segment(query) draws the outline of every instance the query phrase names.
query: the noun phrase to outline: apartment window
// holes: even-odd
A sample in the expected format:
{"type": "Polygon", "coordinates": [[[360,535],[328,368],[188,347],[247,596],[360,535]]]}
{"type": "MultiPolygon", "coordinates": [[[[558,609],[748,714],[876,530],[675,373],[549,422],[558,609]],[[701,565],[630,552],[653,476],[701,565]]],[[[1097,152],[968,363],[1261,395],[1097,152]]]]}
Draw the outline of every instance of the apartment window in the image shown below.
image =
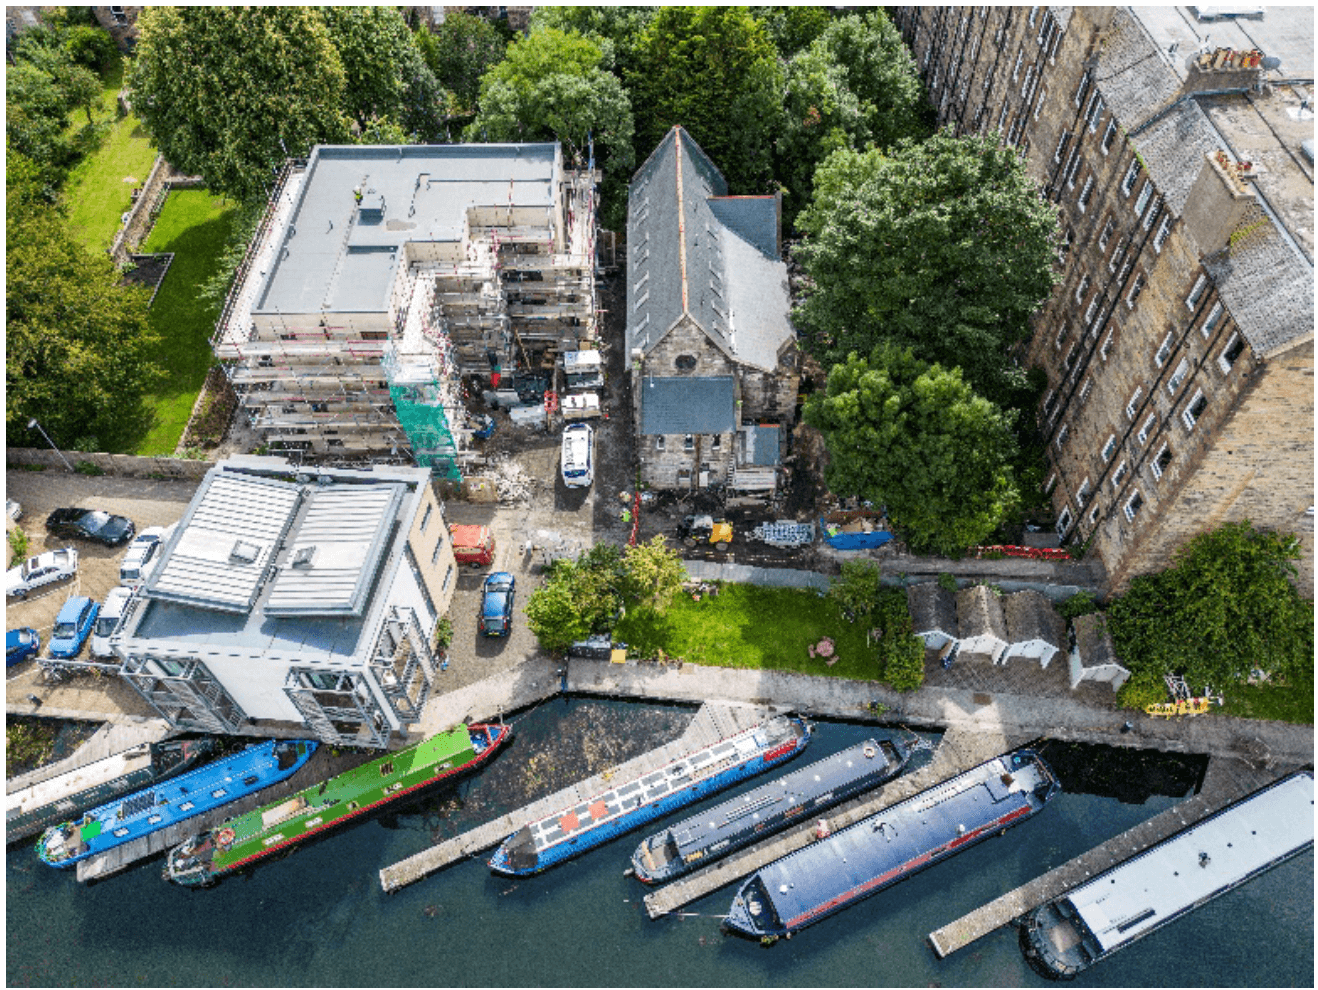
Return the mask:
{"type": "Polygon", "coordinates": [[[1124,254],[1128,243],[1128,238],[1123,237],[1115,244],[1108,262],[1108,267],[1110,272],[1115,273],[1124,254]]]}
{"type": "Polygon", "coordinates": [[[1147,443],[1148,438],[1152,433],[1156,426],[1156,413],[1150,413],[1137,435],[1137,441],[1142,446],[1147,443]]]}
{"type": "Polygon", "coordinates": [[[1079,345],[1077,342],[1069,350],[1063,362],[1064,369],[1069,372],[1076,363],[1076,357],[1079,345]]]}
{"type": "Polygon", "coordinates": [[[1186,297],[1185,304],[1187,308],[1193,310],[1197,305],[1201,298],[1207,282],[1207,275],[1201,274],[1196,281],[1190,292],[1186,297]]]}
{"type": "Polygon", "coordinates": [[[1223,309],[1221,302],[1216,302],[1201,327],[1201,332],[1204,338],[1208,339],[1218,324],[1222,315],[1223,309]]]}
{"type": "Polygon", "coordinates": [[[433,506],[427,504],[420,526],[420,532],[424,533],[425,532],[431,517],[433,506]]]}
{"type": "Polygon", "coordinates": [[[1090,497],[1091,491],[1091,484],[1090,480],[1087,476],[1080,486],[1076,493],[1075,499],[1078,506],[1082,508],[1086,505],[1090,497]]]}
{"type": "Polygon", "coordinates": [[[1036,23],[1037,15],[1040,6],[1032,6],[1028,19],[1028,23],[1030,27],[1034,27],[1036,23]]]}
{"type": "Polygon", "coordinates": [[[1070,136],[1070,131],[1063,129],[1060,136],[1054,153],[1053,160],[1055,164],[1061,164],[1063,154],[1070,136]]]}
{"type": "Polygon", "coordinates": [[[1009,112],[1009,101],[1004,100],[996,127],[1000,134],[1003,132],[1003,126],[1009,112]]]}
{"type": "Polygon", "coordinates": [[[1153,474],[1155,478],[1161,478],[1169,466],[1173,456],[1168,443],[1164,443],[1155,457],[1150,466],[1153,474]]]}
{"type": "Polygon", "coordinates": [[[690,452],[694,450],[694,435],[684,435],[683,446],[684,451],[690,452]]]}
{"type": "Polygon", "coordinates": [[[1109,331],[1100,350],[1100,357],[1102,361],[1106,362],[1110,353],[1112,345],[1114,341],[1115,329],[1109,331]]]}
{"type": "Polygon", "coordinates": [[[1123,510],[1128,521],[1133,521],[1143,505],[1143,496],[1137,489],[1124,505],[1123,510]]]}
{"type": "Polygon", "coordinates": [[[1056,55],[1062,37],[1065,32],[1059,27],[1055,32],[1052,41],[1049,53],[1049,64],[1055,64],[1056,55]]]}
{"type": "Polygon", "coordinates": [[[662,434],[655,437],[655,450],[658,452],[662,452],[666,450],[665,438],[662,434]]]}
{"type": "Polygon", "coordinates": [[[1117,125],[1113,117],[1105,131],[1101,144],[1101,151],[1105,156],[1109,154],[1110,148],[1115,138],[1117,131],[1117,125]]]}
{"type": "Polygon", "coordinates": [[[1125,411],[1128,419],[1133,420],[1137,412],[1139,402],[1143,394],[1143,390],[1142,386],[1137,386],[1126,406],[1125,411]]]}
{"type": "Polygon", "coordinates": [[[1050,495],[1057,482],[1057,474],[1053,473],[1043,488],[1043,495],[1050,495]]]}
{"type": "Polygon", "coordinates": [[[1021,88],[1020,95],[1028,104],[1030,87],[1034,74],[1034,67],[1032,64],[1026,67],[1026,76],[1021,88]]]}
{"type": "Polygon", "coordinates": [[[1207,401],[1203,394],[1202,390],[1198,390],[1188,406],[1182,413],[1182,418],[1187,430],[1193,430],[1206,408],[1207,401]]]}
{"type": "Polygon", "coordinates": [[[1040,115],[1042,106],[1046,99],[1047,87],[1038,87],[1038,95],[1034,105],[1033,118],[1037,121],[1040,115]]]}
{"type": "Polygon", "coordinates": [[[722,439],[721,435],[713,435],[711,442],[711,450],[716,451],[721,450],[721,443],[722,439]]]}
{"type": "Polygon", "coordinates": [[[1091,133],[1096,132],[1098,123],[1104,109],[1104,103],[1100,94],[1096,90],[1090,100],[1087,112],[1088,120],[1088,128],[1091,133]]]}
{"type": "Polygon", "coordinates": [[[1077,109],[1083,105],[1083,99],[1089,83],[1090,75],[1090,71],[1086,70],[1083,74],[1079,82],[1073,101],[1077,109]]]}
{"type": "Polygon", "coordinates": [[[1091,173],[1086,182],[1083,188],[1078,201],[1078,206],[1082,212],[1086,211],[1091,194],[1095,184],[1095,179],[1093,174],[1091,173]]]}
{"type": "Polygon", "coordinates": [[[1072,523],[1072,515],[1069,508],[1064,508],[1057,521],[1056,530],[1059,536],[1064,536],[1069,529],[1072,523]]]}
{"type": "Polygon", "coordinates": [[[1092,326],[1098,309],[1101,297],[1098,293],[1095,293],[1086,310],[1085,317],[1085,322],[1086,326],[1092,326]]]}
{"type": "Polygon", "coordinates": [[[1128,472],[1128,461],[1123,460],[1114,473],[1112,479],[1112,484],[1114,491],[1118,491],[1128,472]]]}
{"type": "Polygon", "coordinates": [[[1075,185],[1075,180],[1081,164],[1079,156],[1079,141],[1077,140],[1076,145],[1072,150],[1067,166],[1065,177],[1068,188],[1073,189],[1075,185]]]}
{"type": "Polygon", "coordinates": [[[1063,424],[1056,437],[1054,443],[1057,450],[1062,451],[1069,434],[1069,424],[1063,424]]]}
{"type": "Polygon", "coordinates": [[[1129,196],[1141,169],[1141,165],[1138,156],[1131,163],[1124,177],[1121,185],[1121,189],[1123,196],[1129,196]]]}
{"type": "Polygon", "coordinates": [[[437,541],[430,560],[431,566],[436,565],[441,551],[444,544],[442,534],[437,541]]]}
{"type": "Polygon", "coordinates": [[[1173,333],[1169,331],[1163,340],[1155,354],[1155,365],[1160,368],[1165,364],[1170,355],[1173,335],[1173,333]]]}
{"type": "Polygon", "coordinates": [[[1052,17],[1049,12],[1045,12],[1044,18],[1036,39],[1036,44],[1041,47],[1046,47],[1047,42],[1050,38],[1050,34],[1055,25],[1052,17]]]}
{"type": "Polygon", "coordinates": [[[1101,233],[1098,244],[1101,251],[1105,251],[1109,242],[1115,226],[1114,218],[1109,216],[1101,233]]]}
{"type": "Polygon", "coordinates": [[[1156,252],[1160,253],[1162,247],[1169,235],[1172,218],[1171,214],[1167,212],[1164,216],[1157,232],[1154,238],[1153,245],[1156,252]]]}
{"type": "Polygon", "coordinates": [[[1089,276],[1085,275],[1079,282],[1075,291],[1075,299],[1076,303],[1082,303],[1088,291],[1090,280],[1089,276]]]}
{"type": "Polygon", "coordinates": [[[1089,524],[1091,529],[1097,525],[1100,511],[1100,507],[1096,502],[1089,515],[1089,524]]]}
{"type": "Polygon", "coordinates": [[[1087,378],[1080,391],[1078,398],[1080,404],[1083,405],[1088,399],[1092,391],[1093,382],[1093,378],[1087,378]]]}
{"type": "Polygon", "coordinates": [[[1042,407],[1043,413],[1050,423],[1055,414],[1055,410],[1057,399],[1057,394],[1055,389],[1048,391],[1043,402],[1042,407]]]}
{"type": "Polygon", "coordinates": [[[1064,263],[1066,257],[1069,252],[1074,240],[1074,231],[1068,226],[1060,243],[1057,257],[1060,263],[1064,263]]]}
{"type": "Polygon", "coordinates": [[[1245,342],[1238,332],[1234,332],[1218,359],[1218,364],[1223,374],[1229,373],[1237,360],[1243,352],[1245,346],[1245,342]]]}
{"type": "Polygon", "coordinates": [[[1187,376],[1190,370],[1190,362],[1188,357],[1184,357],[1179,363],[1175,370],[1167,382],[1167,389],[1169,393],[1173,395],[1177,392],[1187,376]]]}
{"type": "Polygon", "coordinates": [[[1126,302],[1129,308],[1133,308],[1145,284],[1145,277],[1142,272],[1136,276],[1126,297],[1126,302]]]}
{"type": "Polygon", "coordinates": [[[1137,216],[1142,214],[1153,192],[1153,187],[1151,181],[1146,180],[1143,185],[1134,207],[1134,212],[1137,216]]]}
{"type": "Polygon", "coordinates": [[[452,579],[454,572],[454,565],[450,564],[447,568],[444,580],[442,586],[442,591],[447,591],[452,579]]]}
{"type": "Polygon", "coordinates": [[[1117,439],[1115,434],[1111,434],[1102,449],[1101,454],[1102,460],[1106,462],[1110,461],[1117,447],[1117,439]]]}
{"type": "Polygon", "coordinates": [[[1015,81],[1019,78],[1019,71],[1024,57],[1023,48],[1020,48],[1013,68],[1012,76],[1012,80],[1015,81]]]}
{"type": "Polygon", "coordinates": [[[1142,226],[1145,231],[1149,230],[1162,211],[1162,201],[1160,198],[1154,200],[1145,213],[1143,219],[1142,226]]]}

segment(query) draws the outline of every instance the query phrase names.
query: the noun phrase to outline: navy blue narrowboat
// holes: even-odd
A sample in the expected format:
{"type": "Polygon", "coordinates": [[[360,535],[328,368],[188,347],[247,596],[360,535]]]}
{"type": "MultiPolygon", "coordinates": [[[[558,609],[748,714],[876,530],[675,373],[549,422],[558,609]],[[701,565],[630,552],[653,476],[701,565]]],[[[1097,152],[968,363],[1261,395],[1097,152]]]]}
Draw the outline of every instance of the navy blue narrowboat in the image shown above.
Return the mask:
{"type": "Polygon", "coordinates": [[[754,874],[739,888],[724,926],[730,931],[768,943],[791,934],[1039,812],[1061,787],[1048,765],[1031,750],[1021,750],[992,759],[778,860],[754,874]]]}
{"type": "Polygon", "coordinates": [[[308,760],[319,744],[309,740],[279,740],[257,744],[151,788],[147,788],[95,808],[75,820],[46,829],[37,842],[38,857],[48,865],[63,868],[128,842],[224,805],[290,777],[308,760]]]}
{"type": "Polygon", "coordinates": [[[806,748],[812,728],[797,716],[776,716],[768,721],[693,752],[655,770],[524,826],[505,840],[488,863],[496,873],[518,876],[535,874],[671,812],[786,762],[806,748]]]}
{"type": "Polygon", "coordinates": [[[782,776],[643,839],[631,858],[634,875],[645,883],[663,883],[734,851],[896,777],[905,768],[911,750],[899,741],[870,739],[782,776]]]}

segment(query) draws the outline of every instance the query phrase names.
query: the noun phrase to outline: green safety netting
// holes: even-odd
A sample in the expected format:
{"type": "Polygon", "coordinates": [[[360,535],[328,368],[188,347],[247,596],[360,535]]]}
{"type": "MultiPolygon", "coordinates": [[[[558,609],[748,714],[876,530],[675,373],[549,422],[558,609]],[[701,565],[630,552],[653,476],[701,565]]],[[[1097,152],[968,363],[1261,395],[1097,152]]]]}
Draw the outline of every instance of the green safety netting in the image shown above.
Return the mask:
{"type": "Polygon", "coordinates": [[[418,465],[430,468],[435,475],[453,481],[461,481],[461,475],[456,462],[456,447],[440,397],[439,388],[435,385],[391,385],[390,391],[397,417],[410,442],[413,455],[418,465]]]}

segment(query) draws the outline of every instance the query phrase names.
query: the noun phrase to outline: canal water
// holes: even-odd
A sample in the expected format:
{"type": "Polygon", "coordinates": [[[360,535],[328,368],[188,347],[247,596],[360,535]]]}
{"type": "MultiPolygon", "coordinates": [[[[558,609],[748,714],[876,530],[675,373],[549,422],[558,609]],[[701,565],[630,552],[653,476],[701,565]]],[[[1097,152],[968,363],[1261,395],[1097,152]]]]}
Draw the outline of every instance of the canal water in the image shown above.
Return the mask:
{"type": "MultiPolygon", "coordinates": [[[[720,934],[718,916],[728,911],[732,887],[688,905],[686,916],[649,921],[642,904],[645,888],[623,873],[641,830],[535,878],[514,881],[492,875],[482,860],[468,860],[390,896],[380,891],[378,871],[432,843],[679,735],[692,709],[585,699],[555,700],[517,717],[514,746],[469,782],[398,814],[357,824],[210,889],[193,892],[164,882],[159,858],[90,887],[39,863],[27,842],[7,849],[7,986],[721,986],[1051,986],[1025,966],[1012,929],[1002,929],[945,960],[936,959],[924,940],[930,931],[1187,797],[1201,768],[1185,760],[1092,747],[1055,747],[1051,755],[1066,788],[1040,815],[770,948],[720,934]]],[[[1114,956],[1076,980],[1077,986],[1312,986],[1314,961],[1313,853],[1307,853],[1114,956]]],[[[854,724],[823,722],[800,762],[820,758],[884,730],[854,724]]]]}

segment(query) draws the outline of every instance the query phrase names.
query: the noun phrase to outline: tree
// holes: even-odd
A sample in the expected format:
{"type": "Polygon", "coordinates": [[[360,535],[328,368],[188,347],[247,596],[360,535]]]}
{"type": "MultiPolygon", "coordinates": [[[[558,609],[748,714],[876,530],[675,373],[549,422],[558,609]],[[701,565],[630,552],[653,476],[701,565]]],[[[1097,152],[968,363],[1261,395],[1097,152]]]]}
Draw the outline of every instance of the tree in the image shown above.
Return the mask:
{"type": "Polygon", "coordinates": [[[590,634],[589,623],[580,615],[572,589],[566,581],[557,581],[552,579],[533,592],[526,605],[526,614],[529,627],[543,647],[552,651],[562,651],[573,642],[583,639],[590,634]]]}
{"type": "Polygon", "coordinates": [[[793,317],[819,359],[836,363],[852,351],[867,353],[881,340],[909,347],[923,360],[962,368],[966,379],[979,393],[1000,402],[1020,386],[1023,377],[1006,356],[1009,345],[1029,337],[1029,318],[1057,280],[1053,269],[1056,210],[1035,189],[1016,150],[998,145],[997,136],[955,137],[945,131],[920,144],[905,140],[889,151],[835,151],[819,166],[814,179],[814,199],[797,223],[807,236],[796,252],[811,285],[793,317]]]}
{"type": "Polygon", "coordinates": [[[72,61],[89,69],[98,71],[108,66],[119,57],[119,50],[113,39],[105,29],[87,24],[81,24],[70,27],[64,39],[64,47],[72,61]]]}
{"type": "Polygon", "coordinates": [[[782,119],[782,71],[765,27],[743,7],[661,7],[643,31],[638,46],[636,75],[628,80],[638,123],[636,138],[637,160],[644,161],[674,124],[683,126],[720,169],[734,193],[754,194],[770,191],[772,176],[772,147],[782,119]]]}
{"type": "Polygon", "coordinates": [[[635,77],[638,47],[642,33],[657,11],[655,7],[600,5],[577,6],[537,6],[532,15],[532,30],[542,27],[551,27],[566,32],[575,32],[596,41],[605,53],[605,59],[626,86],[635,77]]]}
{"type": "Polygon", "coordinates": [[[665,537],[659,534],[648,542],[627,547],[621,559],[626,581],[626,598],[629,603],[643,607],[662,615],[680,591],[687,574],[680,555],[667,547],[665,537]]]}
{"type": "Polygon", "coordinates": [[[862,560],[851,560],[842,562],[840,575],[831,582],[828,594],[845,612],[853,616],[867,616],[875,606],[882,586],[880,570],[875,562],[862,560]]]}
{"type": "Polygon", "coordinates": [[[140,36],[129,78],[134,110],[164,157],[179,170],[203,175],[210,190],[240,199],[263,195],[278,167],[289,156],[306,155],[315,143],[342,143],[348,139],[347,119],[343,113],[346,73],[320,11],[296,6],[234,7],[144,7],[138,21],[140,36]]]}
{"type": "Polygon", "coordinates": [[[6,422],[11,442],[24,442],[32,416],[65,448],[117,452],[131,449],[147,425],[142,398],[158,374],[147,363],[146,354],[157,339],[149,333],[147,318],[148,292],[144,288],[117,286],[118,274],[108,257],[89,253],[72,239],[62,217],[54,207],[37,205],[30,182],[10,187],[7,197],[6,313],[6,422]]]}
{"type": "Polygon", "coordinates": [[[845,363],[831,368],[825,392],[810,395],[804,408],[804,420],[822,432],[830,460],[824,475],[831,490],[886,505],[890,519],[913,549],[956,553],[982,540],[998,526],[1018,498],[1010,462],[1015,449],[1009,416],[971,390],[958,371],[917,360],[910,350],[886,344],[878,346],[868,360],[851,353],[845,363]]]}
{"type": "Polygon", "coordinates": [[[751,8],[751,15],[763,24],[780,58],[786,60],[793,58],[797,53],[806,48],[833,23],[833,17],[828,8],[814,5],[798,5],[794,6],[757,6],[751,8]]]}
{"type": "Polygon", "coordinates": [[[461,115],[474,115],[477,108],[481,76],[503,60],[507,44],[502,34],[485,19],[455,10],[446,13],[444,22],[432,29],[421,26],[416,33],[417,46],[440,85],[449,94],[452,112],[461,115]]]}
{"type": "Polygon", "coordinates": [[[1300,556],[1299,540],[1292,534],[1263,531],[1242,520],[1196,536],[1176,552],[1172,566],[1159,573],[1135,577],[1126,593],[1110,604],[1107,616],[1117,653],[1133,674],[1154,682],[1166,674],[1180,674],[1197,687],[1210,683],[1217,690],[1244,682],[1255,668],[1284,677],[1313,678],[1313,602],[1301,599],[1290,579],[1297,571],[1291,562],[1300,556]]]}
{"type": "Polygon", "coordinates": [[[389,7],[342,6],[320,8],[345,74],[345,111],[364,131],[373,121],[392,120],[422,141],[437,141],[444,133],[444,98],[439,85],[398,9],[389,7]]]}

